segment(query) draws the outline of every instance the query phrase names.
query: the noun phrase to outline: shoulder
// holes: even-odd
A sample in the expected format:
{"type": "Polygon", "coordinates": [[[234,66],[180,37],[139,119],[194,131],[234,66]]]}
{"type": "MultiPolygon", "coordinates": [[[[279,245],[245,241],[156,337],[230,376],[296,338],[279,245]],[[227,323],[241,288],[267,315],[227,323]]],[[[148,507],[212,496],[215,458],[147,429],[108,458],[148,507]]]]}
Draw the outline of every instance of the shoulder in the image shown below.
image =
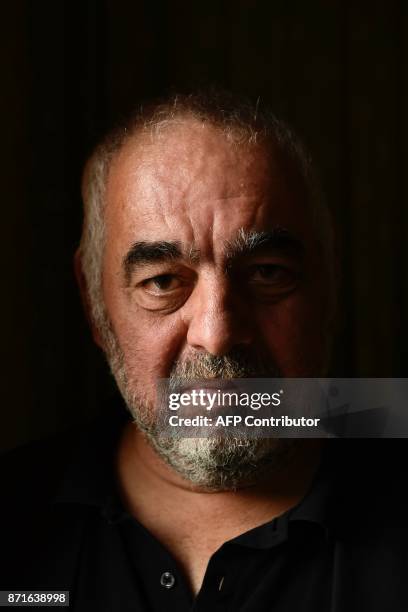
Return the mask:
{"type": "Polygon", "coordinates": [[[335,439],[329,441],[329,461],[332,483],[332,509],[339,522],[347,529],[352,525],[359,529],[363,527],[370,532],[392,528],[394,530],[408,534],[408,500],[405,494],[406,486],[406,459],[408,447],[408,439],[378,439],[335,439]]]}
{"type": "Polygon", "coordinates": [[[1,585],[21,585],[25,580],[30,584],[30,577],[35,575],[36,568],[45,568],[46,565],[41,557],[41,550],[51,550],[52,541],[56,539],[56,534],[67,532],[68,523],[72,522],[71,517],[56,515],[52,500],[66,466],[72,453],[72,443],[68,434],[60,434],[46,440],[31,442],[17,449],[4,453],[0,457],[0,484],[2,495],[2,502],[0,506],[0,537],[2,544],[2,553],[0,561],[1,585]]]}
{"type": "Polygon", "coordinates": [[[99,489],[98,474],[103,484],[106,477],[105,466],[111,463],[113,445],[118,431],[116,426],[117,420],[114,416],[93,421],[79,428],[62,433],[41,441],[32,442],[0,456],[0,484],[2,495],[0,507],[0,538],[2,549],[0,560],[0,580],[5,584],[23,584],[25,576],[29,585],[63,584],[73,576],[86,525],[99,518],[98,507],[93,504],[92,494],[99,489]],[[59,559],[63,550],[64,561],[59,559]]]}
{"type": "Polygon", "coordinates": [[[92,421],[39,441],[30,442],[18,448],[0,455],[0,485],[4,502],[0,508],[0,513],[7,508],[11,509],[22,505],[34,509],[38,506],[43,506],[53,499],[64,479],[85,478],[90,463],[96,471],[101,461],[109,462],[111,458],[111,451],[123,426],[126,415],[112,411],[92,421]]]}
{"type": "Polygon", "coordinates": [[[65,433],[56,435],[47,439],[28,443],[11,451],[0,454],[0,481],[3,503],[0,512],[4,512],[7,508],[11,509],[21,503],[33,505],[33,503],[47,500],[52,496],[61,474],[68,463],[74,451],[75,443],[78,439],[80,434],[76,433],[74,437],[70,434],[65,433]]]}

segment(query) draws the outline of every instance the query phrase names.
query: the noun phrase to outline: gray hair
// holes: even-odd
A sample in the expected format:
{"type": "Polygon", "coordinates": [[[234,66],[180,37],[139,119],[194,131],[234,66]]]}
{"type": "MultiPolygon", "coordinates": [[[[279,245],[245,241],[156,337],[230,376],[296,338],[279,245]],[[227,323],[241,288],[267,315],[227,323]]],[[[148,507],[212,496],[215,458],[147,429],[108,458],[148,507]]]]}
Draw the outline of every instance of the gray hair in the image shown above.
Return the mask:
{"type": "Polygon", "coordinates": [[[153,138],[158,136],[166,129],[190,118],[202,123],[214,126],[234,145],[250,145],[274,143],[282,154],[292,161],[303,179],[319,233],[319,238],[331,259],[332,255],[332,233],[330,216],[310,156],[297,136],[283,121],[279,120],[267,108],[261,108],[258,98],[256,105],[229,94],[210,93],[210,94],[176,95],[137,110],[129,115],[123,123],[110,132],[96,148],[87,163],[84,174],[82,192],[84,207],[83,229],[79,249],[79,253],[86,282],[91,314],[94,323],[104,336],[107,326],[107,319],[102,292],[102,267],[105,239],[105,192],[109,170],[112,160],[129,138],[139,133],[145,133],[153,138]]]}

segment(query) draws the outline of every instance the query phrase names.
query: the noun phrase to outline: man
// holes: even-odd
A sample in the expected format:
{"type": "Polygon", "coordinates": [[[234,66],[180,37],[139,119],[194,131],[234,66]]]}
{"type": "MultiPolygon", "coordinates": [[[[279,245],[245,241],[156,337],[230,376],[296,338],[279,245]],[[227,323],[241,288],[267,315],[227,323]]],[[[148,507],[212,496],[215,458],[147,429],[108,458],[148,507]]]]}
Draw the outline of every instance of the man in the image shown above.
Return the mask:
{"type": "Polygon", "coordinates": [[[23,483],[4,510],[3,526],[12,525],[5,547],[7,554],[1,589],[68,590],[73,610],[232,610],[319,611],[403,609],[408,602],[402,585],[407,531],[399,526],[391,477],[379,490],[372,487],[379,466],[366,451],[334,440],[283,438],[164,437],[158,427],[157,380],[166,378],[187,385],[194,379],[214,381],[244,378],[288,378],[324,376],[327,370],[335,311],[336,264],[332,223],[316,184],[308,157],[290,129],[267,113],[229,98],[179,97],[149,107],[107,137],[90,158],[84,173],[83,192],[85,211],[83,235],[76,259],[77,275],[94,338],[105,353],[128,410],[71,441],[68,436],[50,448],[17,453],[13,460],[13,479],[23,483]],[[38,499],[28,486],[26,472],[35,477],[38,499]],[[387,508],[393,507],[392,523],[387,508]]]}

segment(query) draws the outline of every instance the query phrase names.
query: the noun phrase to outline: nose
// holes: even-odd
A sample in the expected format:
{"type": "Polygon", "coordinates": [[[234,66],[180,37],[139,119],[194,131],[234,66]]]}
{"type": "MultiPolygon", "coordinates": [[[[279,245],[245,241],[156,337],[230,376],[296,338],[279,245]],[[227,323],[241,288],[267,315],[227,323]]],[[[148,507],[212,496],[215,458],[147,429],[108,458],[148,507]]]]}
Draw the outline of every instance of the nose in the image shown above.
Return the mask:
{"type": "Polygon", "coordinates": [[[244,296],[238,294],[237,287],[234,291],[224,279],[220,281],[201,281],[196,287],[188,302],[188,311],[186,315],[186,321],[188,325],[187,342],[189,346],[200,351],[204,351],[216,356],[223,356],[234,348],[252,343],[254,335],[253,329],[254,325],[254,318],[251,314],[251,308],[244,296]]]}

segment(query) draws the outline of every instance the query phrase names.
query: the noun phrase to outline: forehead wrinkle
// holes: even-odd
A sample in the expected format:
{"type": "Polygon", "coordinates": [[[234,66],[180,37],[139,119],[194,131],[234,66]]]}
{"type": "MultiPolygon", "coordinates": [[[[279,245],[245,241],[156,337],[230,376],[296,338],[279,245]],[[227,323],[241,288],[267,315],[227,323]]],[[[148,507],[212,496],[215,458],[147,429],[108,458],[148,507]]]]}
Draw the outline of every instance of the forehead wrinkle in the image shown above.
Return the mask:
{"type": "Polygon", "coordinates": [[[194,121],[188,121],[179,126],[170,126],[158,141],[143,138],[139,135],[130,139],[116,158],[116,163],[120,165],[124,163],[128,168],[131,163],[133,167],[125,179],[127,184],[136,179],[142,199],[146,201],[150,200],[162,211],[170,205],[170,210],[179,209],[181,205],[193,204],[198,200],[211,197],[226,202],[243,194],[250,195],[254,190],[254,196],[259,190],[259,181],[252,181],[252,169],[255,162],[258,175],[261,165],[263,178],[269,182],[272,158],[261,145],[254,146],[234,145],[227,141],[217,128],[206,125],[204,131],[202,125],[194,121]]]}
{"type": "Polygon", "coordinates": [[[166,139],[149,147],[148,155],[150,167],[154,166],[154,176],[185,195],[188,190],[193,199],[199,191],[201,196],[208,192],[208,181],[203,181],[202,177],[210,178],[213,183],[209,190],[214,189],[214,182],[218,193],[223,190],[225,199],[238,196],[251,185],[251,169],[256,160],[257,170],[262,166],[264,171],[271,161],[265,150],[258,145],[256,149],[242,146],[237,147],[226,141],[223,135],[215,129],[208,128],[204,131],[200,129],[197,136],[196,132],[189,127],[183,126],[185,131],[180,135],[178,129],[166,134],[166,139]],[[237,170],[241,174],[237,180],[237,170]],[[169,172],[173,165],[174,172],[169,172]]]}

